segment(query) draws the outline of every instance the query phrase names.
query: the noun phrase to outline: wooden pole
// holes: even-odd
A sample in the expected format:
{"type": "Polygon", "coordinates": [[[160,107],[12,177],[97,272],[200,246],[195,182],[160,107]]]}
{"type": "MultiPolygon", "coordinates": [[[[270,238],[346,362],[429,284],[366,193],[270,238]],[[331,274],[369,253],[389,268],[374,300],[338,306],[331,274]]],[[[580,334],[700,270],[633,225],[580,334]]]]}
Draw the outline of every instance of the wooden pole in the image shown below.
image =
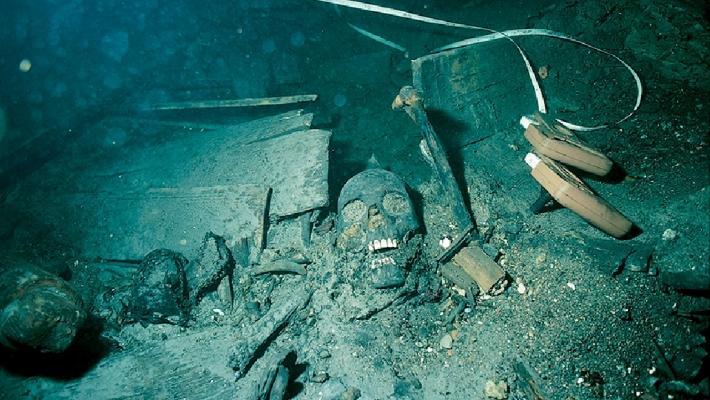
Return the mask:
{"type": "Polygon", "coordinates": [[[143,109],[146,111],[173,110],[201,109],[216,108],[235,108],[282,105],[293,104],[307,102],[311,102],[316,100],[318,96],[314,94],[310,95],[299,95],[263,98],[250,98],[238,99],[193,101],[161,103],[148,106],[143,109]]]}

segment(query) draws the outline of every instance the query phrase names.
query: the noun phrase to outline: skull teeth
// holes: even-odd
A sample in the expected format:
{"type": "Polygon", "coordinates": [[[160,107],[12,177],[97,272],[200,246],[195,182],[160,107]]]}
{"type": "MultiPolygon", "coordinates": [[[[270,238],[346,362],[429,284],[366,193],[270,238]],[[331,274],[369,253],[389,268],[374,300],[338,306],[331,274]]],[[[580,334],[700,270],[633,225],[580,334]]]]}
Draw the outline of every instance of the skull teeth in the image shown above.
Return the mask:
{"type": "Polygon", "coordinates": [[[376,259],[372,260],[370,266],[373,269],[386,265],[396,265],[396,264],[395,260],[391,257],[382,257],[384,258],[376,259]]]}
{"type": "Polygon", "coordinates": [[[379,239],[381,240],[376,239],[368,243],[368,248],[369,252],[373,252],[377,250],[386,249],[394,249],[398,248],[398,240],[389,238],[387,239],[379,239]]]}

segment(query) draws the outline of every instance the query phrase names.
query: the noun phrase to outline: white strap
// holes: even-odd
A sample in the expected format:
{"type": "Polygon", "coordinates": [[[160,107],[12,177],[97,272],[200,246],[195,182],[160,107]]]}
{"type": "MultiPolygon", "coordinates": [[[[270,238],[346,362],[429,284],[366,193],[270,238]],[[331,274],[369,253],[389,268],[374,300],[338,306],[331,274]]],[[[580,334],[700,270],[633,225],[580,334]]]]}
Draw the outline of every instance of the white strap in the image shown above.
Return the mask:
{"type": "MultiPolygon", "coordinates": [[[[538,109],[542,114],[547,112],[544,98],[541,88],[527,56],[522,49],[512,38],[518,36],[546,36],[569,41],[581,45],[610,56],[619,62],[633,75],[637,88],[637,96],[633,110],[614,124],[621,123],[629,118],[636,112],[640,105],[643,92],[641,81],[637,73],[632,67],[617,56],[609,52],[574,38],[566,34],[542,29],[523,29],[503,31],[503,32],[488,28],[451,22],[381,6],[350,0],[315,0],[321,2],[408,19],[426,23],[470,30],[480,30],[490,32],[492,34],[477,37],[453,43],[436,50],[438,52],[499,39],[505,39],[509,41],[515,46],[524,62],[537,100],[538,109]]],[[[608,127],[608,124],[589,127],[574,124],[558,119],[557,121],[569,129],[579,131],[592,131],[608,127]]]]}

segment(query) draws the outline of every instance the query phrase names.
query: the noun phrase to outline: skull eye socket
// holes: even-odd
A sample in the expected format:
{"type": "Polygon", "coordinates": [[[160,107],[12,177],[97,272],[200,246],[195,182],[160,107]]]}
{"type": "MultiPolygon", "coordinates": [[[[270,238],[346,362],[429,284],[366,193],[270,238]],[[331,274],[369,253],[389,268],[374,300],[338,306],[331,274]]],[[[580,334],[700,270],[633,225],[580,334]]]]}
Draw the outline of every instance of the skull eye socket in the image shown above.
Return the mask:
{"type": "Polygon", "coordinates": [[[361,201],[356,199],[349,202],[345,205],[341,211],[342,219],[348,224],[356,222],[365,218],[367,214],[367,207],[365,203],[361,201]]]}
{"type": "Polygon", "coordinates": [[[402,195],[398,193],[386,193],[383,199],[383,207],[388,213],[393,214],[404,214],[410,212],[410,207],[408,199],[402,195]]]}

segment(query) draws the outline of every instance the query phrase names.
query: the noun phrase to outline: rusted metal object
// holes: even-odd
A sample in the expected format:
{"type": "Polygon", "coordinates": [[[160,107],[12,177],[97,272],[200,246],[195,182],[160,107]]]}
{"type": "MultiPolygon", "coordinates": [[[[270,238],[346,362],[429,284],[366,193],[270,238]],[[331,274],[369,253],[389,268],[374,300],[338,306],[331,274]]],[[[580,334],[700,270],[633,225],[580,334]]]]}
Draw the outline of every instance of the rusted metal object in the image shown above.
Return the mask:
{"type": "Polygon", "coordinates": [[[85,320],[86,316],[82,300],[70,284],[59,277],[29,264],[0,260],[0,344],[11,349],[28,349],[41,352],[58,353],[68,348],[85,320]]]}
{"type": "Polygon", "coordinates": [[[166,249],[157,249],[147,254],[134,277],[131,295],[131,316],[133,320],[143,323],[186,323],[189,313],[190,306],[188,298],[188,285],[185,271],[188,261],[182,254],[166,249]]]}

